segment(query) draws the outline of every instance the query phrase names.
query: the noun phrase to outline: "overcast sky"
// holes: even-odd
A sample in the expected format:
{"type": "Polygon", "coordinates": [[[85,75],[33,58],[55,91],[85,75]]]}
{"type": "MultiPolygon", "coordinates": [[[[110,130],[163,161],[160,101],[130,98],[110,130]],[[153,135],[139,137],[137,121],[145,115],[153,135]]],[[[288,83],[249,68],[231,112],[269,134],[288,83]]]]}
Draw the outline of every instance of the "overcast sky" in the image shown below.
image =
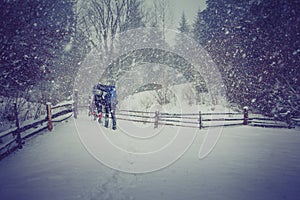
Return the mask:
{"type": "MultiPolygon", "coordinates": [[[[168,0],[170,5],[171,15],[172,19],[173,19],[171,27],[169,24],[168,28],[175,29],[177,29],[178,28],[180,19],[182,15],[182,12],[184,12],[188,21],[190,25],[194,22],[196,15],[199,9],[203,11],[206,7],[206,0],[168,0]]],[[[145,0],[146,4],[151,7],[153,6],[153,0],[145,0]]]]}
{"type": "Polygon", "coordinates": [[[174,18],[172,28],[178,28],[180,19],[183,11],[184,11],[186,16],[188,20],[190,25],[193,23],[196,16],[198,10],[201,9],[201,10],[205,9],[206,5],[206,0],[168,0],[170,1],[170,5],[173,17],[174,18]]]}

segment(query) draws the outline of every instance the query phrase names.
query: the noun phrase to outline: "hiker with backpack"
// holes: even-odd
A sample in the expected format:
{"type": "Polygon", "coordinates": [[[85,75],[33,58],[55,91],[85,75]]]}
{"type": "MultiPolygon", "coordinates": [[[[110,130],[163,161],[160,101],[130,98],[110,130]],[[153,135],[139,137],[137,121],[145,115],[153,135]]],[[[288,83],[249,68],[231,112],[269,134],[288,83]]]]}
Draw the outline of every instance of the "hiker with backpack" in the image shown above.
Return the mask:
{"type": "Polygon", "coordinates": [[[98,122],[101,123],[102,114],[102,110],[104,107],[105,113],[105,120],[104,125],[107,129],[109,125],[109,115],[111,116],[112,122],[112,129],[115,130],[116,128],[116,119],[115,115],[116,105],[118,104],[116,92],[116,89],[114,85],[107,85],[99,84],[94,87],[93,91],[94,95],[94,102],[97,109],[98,117],[98,122]]]}

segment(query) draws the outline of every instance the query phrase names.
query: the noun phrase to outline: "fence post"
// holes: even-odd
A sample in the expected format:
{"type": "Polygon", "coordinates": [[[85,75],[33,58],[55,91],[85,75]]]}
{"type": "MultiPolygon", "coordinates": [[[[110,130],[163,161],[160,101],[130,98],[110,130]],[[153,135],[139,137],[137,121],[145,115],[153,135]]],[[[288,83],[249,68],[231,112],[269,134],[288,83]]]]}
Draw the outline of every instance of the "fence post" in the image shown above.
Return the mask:
{"type": "Polygon", "coordinates": [[[78,91],[76,88],[74,91],[74,109],[73,107],[74,111],[73,109],[74,114],[74,118],[77,119],[78,115],[78,91]]]}
{"type": "Polygon", "coordinates": [[[154,124],[154,128],[158,128],[159,112],[160,111],[155,111],[155,118],[154,116],[155,119],[154,124]]]}
{"type": "Polygon", "coordinates": [[[202,118],[201,111],[199,111],[199,129],[202,129],[202,118]]]}
{"type": "Polygon", "coordinates": [[[52,131],[53,128],[52,119],[51,104],[52,103],[48,102],[46,104],[47,117],[48,123],[48,130],[51,131],[52,131]]]}
{"type": "Polygon", "coordinates": [[[243,108],[244,112],[244,118],[243,125],[248,125],[248,112],[249,108],[246,106],[243,108]]]}
{"type": "Polygon", "coordinates": [[[14,107],[15,121],[17,129],[16,132],[16,143],[18,144],[18,148],[21,149],[22,147],[22,139],[21,137],[20,126],[18,114],[17,103],[14,103],[14,107]]]}
{"type": "Polygon", "coordinates": [[[286,120],[286,121],[288,125],[288,129],[291,129],[292,127],[292,121],[291,117],[292,119],[290,111],[287,111],[286,120]]]}

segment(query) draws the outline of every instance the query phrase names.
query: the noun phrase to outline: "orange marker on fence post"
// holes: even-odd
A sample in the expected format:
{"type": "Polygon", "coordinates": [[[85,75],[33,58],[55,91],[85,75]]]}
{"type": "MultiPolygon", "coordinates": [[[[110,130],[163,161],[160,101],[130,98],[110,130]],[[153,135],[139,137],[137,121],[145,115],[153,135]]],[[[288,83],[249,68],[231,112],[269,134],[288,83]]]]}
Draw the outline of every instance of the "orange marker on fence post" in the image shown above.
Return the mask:
{"type": "Polygon", "coordinates": [[[249,108],[246,106],[243,108],[244,112],[244,118],[243,125],[248,125],[248,112],[249,108]]]}
{"type": "Polygon", "coordinates": [[[53,128],[52,119],[51,104],[49,101],[48,103],[46,103],[47,116],[48,124],[48,130],[51,131],[52,131],[53,128]]]}

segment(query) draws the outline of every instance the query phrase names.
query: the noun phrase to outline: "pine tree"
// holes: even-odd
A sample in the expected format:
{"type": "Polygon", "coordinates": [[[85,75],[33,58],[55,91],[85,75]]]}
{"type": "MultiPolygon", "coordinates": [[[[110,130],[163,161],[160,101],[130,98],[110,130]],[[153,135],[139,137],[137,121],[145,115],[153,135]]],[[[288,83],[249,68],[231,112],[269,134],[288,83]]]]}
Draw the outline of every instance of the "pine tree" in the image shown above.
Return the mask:
{"type": "Polygon", "coordinates": [[[181,17],[181,21],[180,21],[178,30],[182,33],[185,34],[189,34],[190,30],[189,24],[188,23],[186,19],[185,13],[183,12],[181,17]]]}
{"type": "Polygon", "coordinates": [[[0,31],[1,39],[1,61],[1,95],[12,95],[18,91],[22,91],[35,85],[39,82],[44,80],[46,76],[50,73],[51,69],[55,64],[55,62],[60,56],[64,46],[70,38],[68,27],[72,6],[69,1],[54,1],[43,0],[41,1],[30,0],[26,1],[6,1],[1,3],[1,17],[1,27],[0,31]]]}
{"type": "Polygon", "coordinates": [[[194,36],[197,41],[204,46],[219,67],[227,87],[228,96],[230,101],[238,103],[242,106],[247,105],[264,113],[277,115],[284,110],[290,110],[293,116],[300,115],[300,109],[296,102],[299,102],[300,96],[299,79],[294,77],[299,77],[300,72],[298,67],[299,63],[299,35],[297,17],[299,14],[299,3],[295,0],[288,1],[280,0],[249,1],[245,0],[240,1],[230,0],[221,1],[213,0],[207,0],[207,9],[198,13],[193,29],[194,36]]]}
{"type": "Polygon", "coordinates": [[[176,34],[175,41],[174,49],[175,49],[180,52],[182,52],[186,51],[186,43],[188,40],[190,33],[190,27],[186,19],[185,14],[183,11],[181,18],[181,22],[180,20],[178,29],[179,33],[176,34]]]}
{"type": "Polygon", "coordinates": [[[205,33],[206,30],[207,32],[207,27],[206,23],[203,18],[203,14],[199,8],[196,18],[193,24],[192,34],[194,39],[202,45],[206,45],[205,44],[207,41],[205,33]]]}

